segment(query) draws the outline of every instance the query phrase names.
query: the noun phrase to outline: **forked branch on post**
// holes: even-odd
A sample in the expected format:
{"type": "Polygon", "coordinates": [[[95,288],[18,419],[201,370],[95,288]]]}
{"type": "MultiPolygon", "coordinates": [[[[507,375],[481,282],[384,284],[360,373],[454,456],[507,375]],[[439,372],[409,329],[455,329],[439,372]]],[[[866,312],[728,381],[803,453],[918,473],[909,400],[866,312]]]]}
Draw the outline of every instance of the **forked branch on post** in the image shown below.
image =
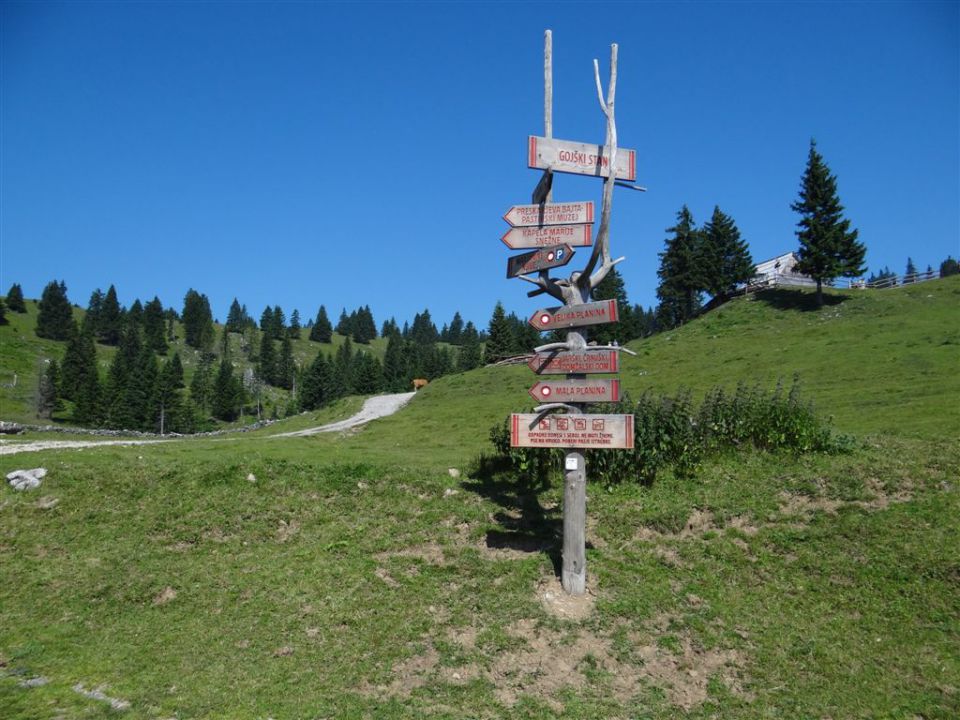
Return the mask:
{"type": "Polygon", "coordinates": [[[615,104],[618,44],[611,44],[610,75],[606,100],[604,99],[600,77],[598,60],[594,59],[594,73],[599,102],[607,120],[606,135],[606,146],[609,158],[608,175],[604,180],[600,222],[595,246],[586,267],[578,277],[571,276],[571,280],[575,281],[584,295],[597,286],[606,276],[614,265],[620,262],[625,258],[611,259],[609,247],[610,220],[616,171],[617,138],[615,119],[615,104]],[[596,269],[599,261],[600,267],[596,269]]]}

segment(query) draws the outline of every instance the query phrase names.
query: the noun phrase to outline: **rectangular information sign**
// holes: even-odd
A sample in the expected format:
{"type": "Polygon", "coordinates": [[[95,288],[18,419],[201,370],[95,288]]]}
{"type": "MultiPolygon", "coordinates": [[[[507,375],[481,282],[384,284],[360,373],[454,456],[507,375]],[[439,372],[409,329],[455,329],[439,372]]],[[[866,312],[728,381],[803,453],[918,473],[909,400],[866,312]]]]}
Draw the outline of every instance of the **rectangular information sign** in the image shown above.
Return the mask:
{"type": "Polygon", "coordinates": [[[511,447],[583,448],[596,449],[632,449],[634,445],[634,416],[630,414],[602,415],[556,415],[518,414],[511,414],[511,447]]]}
{"type": "MultiPolygon", "coordinates": [[[[581,143],[534,136],[528,136],[528,167],[568,173],[605,177],[609,176],[609,158],[603,145],[581,143]]],[[[618,147],[615,163],[616,167],[615,179],[630,181],[636,181],[636,151],[618,147]]]]}
{"type": "Polygon", "coordinates": [[[615,373],[619,371],[619,352],[612,350],[596,351],[543,353],[535,353],[528,362],[528,368],[539,374],[584,374],[615,373]]]}

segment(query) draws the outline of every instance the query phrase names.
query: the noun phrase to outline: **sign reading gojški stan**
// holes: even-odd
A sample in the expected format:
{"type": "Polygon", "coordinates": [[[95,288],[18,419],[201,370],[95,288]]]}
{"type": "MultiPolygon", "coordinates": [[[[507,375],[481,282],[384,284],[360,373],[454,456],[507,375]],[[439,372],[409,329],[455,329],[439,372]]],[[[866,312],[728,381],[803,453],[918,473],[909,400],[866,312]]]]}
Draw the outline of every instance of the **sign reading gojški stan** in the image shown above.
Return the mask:
{"type": "Polygon", "coordinates": [[[634,447],[634,418],[633,414],[587,415],[570,414],[566,415],[549,415],[545,416],[531,413],[523,414],[516,413],[511,415],[511,447],[601,448],[610,449],[629,449],[634,447]]]}
{"type": "MultiPolygon", "coordinates": [[[[528,167],[577,174],[604,177],[610,177],[609,159],[605,146],[560,140],[535,136],[528,136],[528,167]]],[[[615,163],[616,167],[615,179],[624,180],[632,182],[636,180],[636,151],[618,147],[615,163]]]]}

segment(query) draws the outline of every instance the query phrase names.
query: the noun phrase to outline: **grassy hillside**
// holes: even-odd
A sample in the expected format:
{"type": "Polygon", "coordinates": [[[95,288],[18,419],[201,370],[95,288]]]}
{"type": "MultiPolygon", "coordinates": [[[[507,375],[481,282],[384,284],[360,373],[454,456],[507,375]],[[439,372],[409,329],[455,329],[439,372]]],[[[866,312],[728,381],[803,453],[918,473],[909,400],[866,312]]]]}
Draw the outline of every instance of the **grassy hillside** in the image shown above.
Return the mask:
{"type": "MultiPolygon", "coordinates": [[[[37,308],[36,300],[26,300],[27,312],[23,314],[7,312],[8,325],[0,326],[0,419],[31,423],[47,423],[46,419],[37,418],[36,411],[38,379],[50,358],[61,362],[66,349],[66,342],[41,339],[35,335],[37,308]]],[[[334,332],[331,343],[325,344],[308,341],[309,329],[305,327],[292,343],[295,362],[301,366],[309,365],[320,351],[333,356],[346,338],[334,332]]],[[[176,338],[172,341],[166,357],[179,353],[184,367],[186,381],[188,385],[200,360],[199,351],[185,344],[182,326],[178,323],[176,329],[176,338]]],[[[243,352],[241,335],[232,332],[229,337],[231,356],[238,375],[255,364],[243,352]]],[[[267,385],[264,389],[264,406],[269,409],[275,406],[282,412],[289,399],[289,392],[267,385]]],[[[97,344],[96,349],[102,378],[105,376],[116,351],[115,347],[97,344]]],[[[369,352],[381,360],[386,350],[386,340],[378,338],[367,345],[354,344],[355,351],[369,352]]],[[[215,327],[217,339],[215,351],[219,353],[223,327],[217,323],[215,327]]],[[[81,322],[85,313],[83,309],[73,308],[76,321],[81,322]]],[[[54,420],[61,421],[69,417],[69,413],[57,413],[54,420]]]]}
{"type": "MultiPolygon", "coordinates": [[[[626,360],[623,378],[632,393],[759,381],[800,374],[810,396],[858,441],[848,455],[799,455],[744,450],[708,459],[693,479],[664,474],[652,485],[589,486],[588,595],[585,602],[568,602],[556,587],[562,487],[523,487],[494,462],[477,463],[492,423],[522,406],[533,375],[523,367],[488,368],[439,380],[421,391],[404,411],[346,435],[287,438],[236,436],[124,448],[0,455],[0,472],[42,465],[50,470],[40,490],[24,493],[0,487],[0,713],[9,718],[96,718],[117,716],[106,701],[82,695],[76,687],[130,704],[124,716],[140,718],[500,718],[954,718],[960,713],[960,443],[956,407],[960,281],[949,279],[882,293],[852,294],[822,310],[807,310],[808,296],[778,293],[735,302],[678,331],[632,345],[641,357],[626,360]]],[[[351,398],[335,414],[357,407],[351,398]]]]}

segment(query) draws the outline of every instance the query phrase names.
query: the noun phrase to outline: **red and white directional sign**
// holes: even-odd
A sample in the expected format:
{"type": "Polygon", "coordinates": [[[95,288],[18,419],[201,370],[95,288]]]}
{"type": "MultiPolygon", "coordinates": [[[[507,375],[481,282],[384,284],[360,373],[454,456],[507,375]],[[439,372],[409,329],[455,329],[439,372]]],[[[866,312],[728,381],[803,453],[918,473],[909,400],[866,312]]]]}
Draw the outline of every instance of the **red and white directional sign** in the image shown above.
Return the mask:
{"type": "Polygon", "coordinates": [[[529,205],[514,205],[502,218],[513,227],[527,227],[572,224],[588,224],[594,222],[594,203],[589,201],[565,203],[549,203],[529,205]]]}
{"type": "Polygon", "coordinates": [[[542,416],[535,414],[511,414],[511,447],[585,448],[602,449],[630,449],[634,447],[634,418],[633,414],[587,415],[558,415],[542,416]]]}
{"type": "Polygon", "coordinates": [[[586,326],[614,322],[618,322],[618,307],[615,299],[569,306],[564,306],[537,310],[528,320],[529,324],[540,331],[561,328],[586,326]]]}
{"type": "Polygon", "coordinates": [[[586,380],[543,380],[536,383],[528,392],[534,400],[545,403],[550,402],[583,403],[598,402],[617,402],[620,398],[620,384],[618,379],[588,379],[586,380]]]}
{"type": "MultiPolygon", "coordinates": [[[[528,136],[528,164],[529,168],[550,169],[554,171],[602,177],[610,177],[609,157],[605,146],[601,145],[581,143],[534,136],[528,136]]],[[[616,167],[615,179],[636,181],[636,151],[618,147],[615,161],[616,167]]]]}
{"type": "Polygon", "coordinates": [[[508,258],[507,279],[523,274],[563,266],[570,262],[575,252],[569,245],[559,245],[544,248],[508,258]]]}
{"type": "Polygon", "coordinates": [[[502,242],[512,249],[538,248],[563,244],[574,246],[589,246],[592,242],[592,225],[585,224],[577,225],[563,225],[539,227],[518,227],[509,229],[501,238],[502,242]]]}
{"type": "Polygon", "coordinates": [[[536,353],[528,362],[528,367],[538,374],[588,374],[615,373],[619,371],[619,352],[612,350],[599,351],[536,353]]]}

